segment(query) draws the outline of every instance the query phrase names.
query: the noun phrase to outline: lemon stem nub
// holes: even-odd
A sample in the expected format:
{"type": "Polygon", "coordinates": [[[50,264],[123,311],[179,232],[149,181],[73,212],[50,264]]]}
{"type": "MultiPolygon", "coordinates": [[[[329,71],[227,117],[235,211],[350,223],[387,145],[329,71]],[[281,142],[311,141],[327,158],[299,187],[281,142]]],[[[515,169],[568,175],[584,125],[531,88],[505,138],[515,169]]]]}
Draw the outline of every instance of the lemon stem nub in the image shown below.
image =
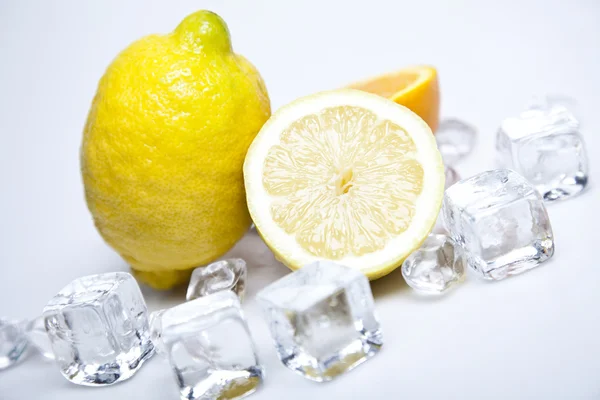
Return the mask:
{"type": "Polygon", "coordinates": [[[215,51],[224,53],[231,52],[232,48],[229,31],[225,22],[221,17],[214,13],[206,10],[202,10],[187,16],[175,29],[174,33],[187,49],[196,53],[206,53],[215,51]]]}

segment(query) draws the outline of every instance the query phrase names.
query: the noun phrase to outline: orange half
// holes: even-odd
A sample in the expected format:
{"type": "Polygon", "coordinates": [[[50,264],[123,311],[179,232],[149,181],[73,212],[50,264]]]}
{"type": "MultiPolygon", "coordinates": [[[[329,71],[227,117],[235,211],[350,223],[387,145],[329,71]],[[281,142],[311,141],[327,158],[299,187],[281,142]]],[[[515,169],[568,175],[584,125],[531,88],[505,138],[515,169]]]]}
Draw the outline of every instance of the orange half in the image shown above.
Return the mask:
{"type": "Polygon", "coordinates": [[[407,107],[420,116],[429,126],[434,133],[437,129],[439,121],[439,110],[440,106],[439,89],[436,69],[431,66],[413,66],[394,72],[378,76],[351,84],[347,87],[375,94],[389,99],[397,103],[407,107]]]}

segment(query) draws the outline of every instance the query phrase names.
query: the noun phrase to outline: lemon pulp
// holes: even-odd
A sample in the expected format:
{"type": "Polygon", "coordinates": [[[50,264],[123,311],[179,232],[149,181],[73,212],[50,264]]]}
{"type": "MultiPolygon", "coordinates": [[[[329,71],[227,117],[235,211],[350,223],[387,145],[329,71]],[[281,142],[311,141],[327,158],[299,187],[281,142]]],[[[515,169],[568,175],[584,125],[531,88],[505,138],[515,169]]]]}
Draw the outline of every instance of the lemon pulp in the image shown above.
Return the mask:
{"type": "Polygon", "coordinates": [[[390,238],[405,231],[410,224],[414,211],[414,201],[422,192],[423,169],[415,158],[416,148],[411,138],[402,127],[388,120],[378,118],[375,114],[364,108],[347,106],[325,108],[321,113],[308,115],[294,122],[280,134],[280,143],[269,150],[264,163],[263,184],[266,191],[274,198],[270,210],[273,221],[289,234],[293,234],[298,244],[313,255],[330,259],[340,259],[349,255],[359,256],[383,249],[390,238]]]}

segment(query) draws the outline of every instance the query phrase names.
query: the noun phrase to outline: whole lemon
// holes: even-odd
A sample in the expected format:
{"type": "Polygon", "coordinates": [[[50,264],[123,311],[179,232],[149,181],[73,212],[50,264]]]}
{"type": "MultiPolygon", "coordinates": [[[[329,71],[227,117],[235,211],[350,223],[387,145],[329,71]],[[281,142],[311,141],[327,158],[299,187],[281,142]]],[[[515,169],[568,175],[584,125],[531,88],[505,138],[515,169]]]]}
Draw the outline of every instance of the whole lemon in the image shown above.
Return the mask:
{"type": "Polygon", "coordinates": [[[186,17],[172,33],[164,35],[150,35],[133,43],[115,58],[101,79],[85,125],[81,153],[81,166],[87,203],[97,228],[105,240],[128,262],[139,279],[157,289],[167,289],[187,280],[193,268],[216,259],[232,247],[246,232],[251,222],[245,200],[242,167],[248,147],[270,114],[270,102],[263,80],[250,62],[233,52],[227,26],[219,16],[209,11],[200,11],[186,17]]]}

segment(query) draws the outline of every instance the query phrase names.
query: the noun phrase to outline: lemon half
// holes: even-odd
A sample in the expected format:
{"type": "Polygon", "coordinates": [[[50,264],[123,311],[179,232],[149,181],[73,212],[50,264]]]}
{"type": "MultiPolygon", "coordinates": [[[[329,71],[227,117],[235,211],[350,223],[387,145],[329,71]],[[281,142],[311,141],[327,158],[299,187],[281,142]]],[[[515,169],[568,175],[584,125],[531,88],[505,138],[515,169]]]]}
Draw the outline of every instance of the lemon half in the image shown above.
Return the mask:
{"type": "Polygon", "coordinates": [[[249,210],[258,231],[276,256],[292,270],[319,259],[327,259],[358,269],[372,279],[384,276],[399,266],[408,255],[420,246],[431,230],[439,213],[444,187],[444,168],[431,130],[421,118],[407,108],[379,96],[351,89],[342,89],[301,98],[278,110],[262,128],[250,147],[244,163],[244,177],[249,210]]]}

